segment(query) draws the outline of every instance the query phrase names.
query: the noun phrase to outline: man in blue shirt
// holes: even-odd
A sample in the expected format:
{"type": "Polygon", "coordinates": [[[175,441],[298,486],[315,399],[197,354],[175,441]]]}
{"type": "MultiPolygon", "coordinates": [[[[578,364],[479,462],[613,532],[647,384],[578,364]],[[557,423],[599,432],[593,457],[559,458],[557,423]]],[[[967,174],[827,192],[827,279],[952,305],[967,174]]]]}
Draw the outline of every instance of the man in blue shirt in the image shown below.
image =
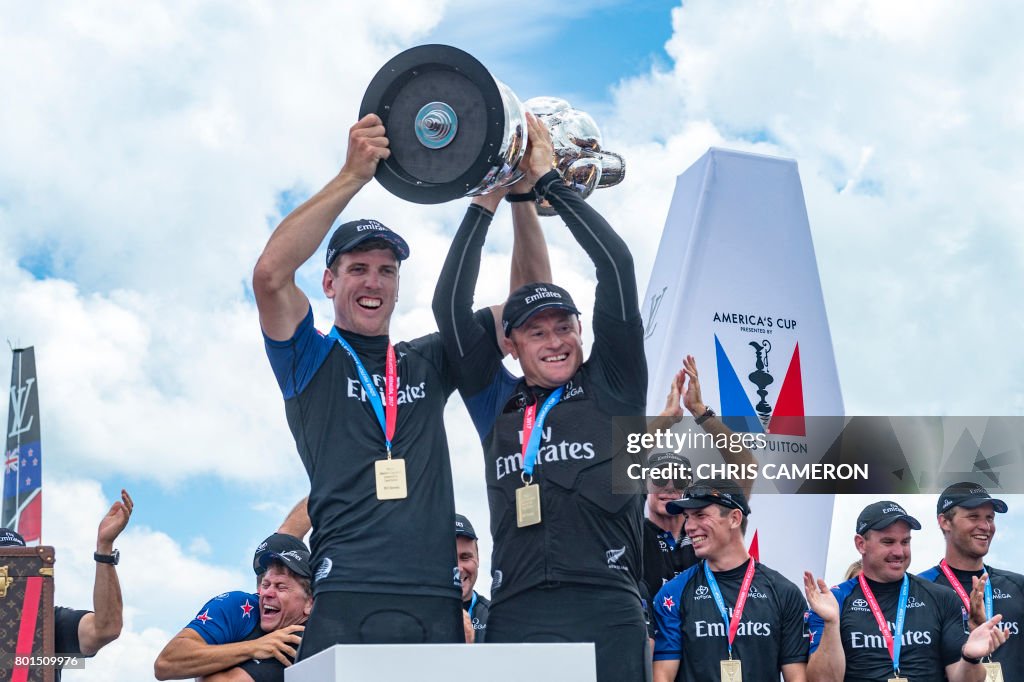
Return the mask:
{"type": "Polygon", "coordinates": [[[218,595],[204,605],[193,620],[168,643],[155,662],[155,675],[159,680],[199,677],[205,682],[283,682],[284,670],[294,659],[304,626],[312,607],[311,572],[308,549],[297,537],[275,532],[260,545],[254,558],[254,567],[259,578],[259,594],[236,591],[218,595]]]}
{"type": "Polygon", "coordinates": [[[953,591],[909,574],[911,530],[920,530],[920,523],[895,502],[883,501],[868,505],[857,518],[855,544],[864,564],[860,575],[829,590],[823,581],[805,572],[805,590],[810,607],[811,653],[806,673],[808,682],[881,682],[892,679],[919,681],[981,682],[986,676],[980,659],[996,650],[1007,637],[997,625],[1001,617],[997,616],[977,628],[969,636],[965,633],[966,613],[953,591]]]}

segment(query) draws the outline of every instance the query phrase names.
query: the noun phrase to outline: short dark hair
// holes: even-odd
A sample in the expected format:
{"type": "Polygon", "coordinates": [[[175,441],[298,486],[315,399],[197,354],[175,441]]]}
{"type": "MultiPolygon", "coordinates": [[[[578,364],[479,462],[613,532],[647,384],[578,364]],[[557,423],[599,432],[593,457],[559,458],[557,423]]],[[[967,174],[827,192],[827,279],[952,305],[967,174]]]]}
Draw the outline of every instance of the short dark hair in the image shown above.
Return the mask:
{"type": "MultiPolygon", "coordinates": [[[[735,508],[717,504],[715,505],[719,508],[720,516],[723,517],[728,516],[735,508]]],[[[742,510],[737,510],[741,511],[742,517],[740,528],[741,532],[741,535],[745,536],[748,523],[748,518],[746,514],[742,514],[742,510]]]]}
{"type": "MultiPolygon", "coordinates": [[[[275,558],[268,561],[267,566],[267,570],[275,567],[283,570],[288,575],[295,579],[302,589],[307,597],[312,597],[311,580],[296,573],[283,562],[275,558]]],[[[262,584],[262,580],[266,575],[266,570],[260,577],[260,585],[262,584]]]]}
{"type": "MultiPolygon", "coordinates": [[[[363,241],[358,244],[344,253],[363,253],[378,250],[386,250],[391,252],[395,257],[397,266],[401,267],[401,260],[390,242],[382,238],[371,238],[363,241]]],[[[338,269],[342,254],[338,254],[331,264],[330,269],[333,275],[338,275],[338,269]]]]}

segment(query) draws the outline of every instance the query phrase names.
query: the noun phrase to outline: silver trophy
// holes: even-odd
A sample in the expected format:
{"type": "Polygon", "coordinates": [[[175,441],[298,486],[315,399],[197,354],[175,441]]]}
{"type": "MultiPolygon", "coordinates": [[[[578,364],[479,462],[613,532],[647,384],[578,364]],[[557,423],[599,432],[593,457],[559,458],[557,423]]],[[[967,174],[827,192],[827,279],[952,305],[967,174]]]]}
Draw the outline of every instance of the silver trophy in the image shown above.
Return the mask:
{"type": "MultiPolygon", "coordinates": [[[[616,185],[625,177],[625,163],[620,155],[603,150],[600,129],[589,115],[559,98],[537,97],[522,103],[508,86],[494,78],[480,62],[462,50],[444,45],[425,45],[406,50],[389,61],[372,79],[360,106],[360,117],[375,112],[383,121],[390,141],[391,157],[378,165],[376,178],[389,192],[409,201],[426,204],[439,203],[461,197],[481,195],[512,184],[522,177],[519,165],[525,155],[528,138],[525,111],[530,110],[550,129],[557,165],[565,183],[586,198],[597,188],[616,185]]],[[[547,202],[537,205],[541,215],[554,215],[547,202]]]]}

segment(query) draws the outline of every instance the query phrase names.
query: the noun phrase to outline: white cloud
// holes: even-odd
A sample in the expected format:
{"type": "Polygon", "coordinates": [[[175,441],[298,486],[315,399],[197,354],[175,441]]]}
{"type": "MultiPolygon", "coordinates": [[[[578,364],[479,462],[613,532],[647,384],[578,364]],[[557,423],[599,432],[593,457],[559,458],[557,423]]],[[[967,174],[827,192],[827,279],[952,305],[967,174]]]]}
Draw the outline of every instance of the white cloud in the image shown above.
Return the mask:
{"type": "MultiPolygon", "coordinates": [[[[1024,214],[1017,199],[1024,177],[1016,102],[1021,76],[1014,65],[1024,56],[1010,17],[1020,17],[1020,9],[1007,1],[977,12],[953,3],[913,4],[913,20],[891,3],[841,2],[713,3],[698,0],[674,11],[675,33],[666,48],[675,61],[672,70],[626,81],[617,89],[615,130],[628,133],[627,157],[651,130],[663,149],[644,147],[630,168],[632,174],[674,176],[699,155],[670,153],[671,144],[700,130],[698,150],[714,144],[749,150],[756,139],[760,151],[798,159],[847,407],[853,413],[974,414],[1018,414],[1024,405],[1020,386],[1024,370],[1012,342],[1024,329],[1022,318],[1011,314],[1024,283],[1019,263],[1024,243],[1018,227],[1024,214]]],[[[621,221],[634,244],[650,243],[637,229],[621,221]]],[[[621,203],[643,212],[643,206],[629,197],[633,184],[621,203]]]]}

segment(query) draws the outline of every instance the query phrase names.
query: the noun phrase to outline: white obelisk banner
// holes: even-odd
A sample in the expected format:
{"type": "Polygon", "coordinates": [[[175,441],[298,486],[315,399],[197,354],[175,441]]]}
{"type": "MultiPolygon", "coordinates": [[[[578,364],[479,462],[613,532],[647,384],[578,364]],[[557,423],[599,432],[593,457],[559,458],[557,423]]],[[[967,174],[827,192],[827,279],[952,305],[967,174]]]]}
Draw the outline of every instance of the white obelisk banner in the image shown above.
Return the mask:
{"type": "MultiPolygon", "coordinates": [[[[713,148],[679,176],[643,306],[646,348],[649,371],[648,413],[660,413],[669,382],[687,353],[696,357],[704,401],[722,414],[733,430],[765,434],[766,446],[753,451],[760,464],[819,461],[821,444],[831,442],[838,420],[806,420],[808,416],[843,416],[843,404],[805,204],[796,161],[713,148]]],[[[754,487],[747,540],[757,537],[760,560],[800,585],[804,569],[824,575],[833,505],[833,495],[779,494],[794,491],[801,481],[759,479],[754,487]]]]}

